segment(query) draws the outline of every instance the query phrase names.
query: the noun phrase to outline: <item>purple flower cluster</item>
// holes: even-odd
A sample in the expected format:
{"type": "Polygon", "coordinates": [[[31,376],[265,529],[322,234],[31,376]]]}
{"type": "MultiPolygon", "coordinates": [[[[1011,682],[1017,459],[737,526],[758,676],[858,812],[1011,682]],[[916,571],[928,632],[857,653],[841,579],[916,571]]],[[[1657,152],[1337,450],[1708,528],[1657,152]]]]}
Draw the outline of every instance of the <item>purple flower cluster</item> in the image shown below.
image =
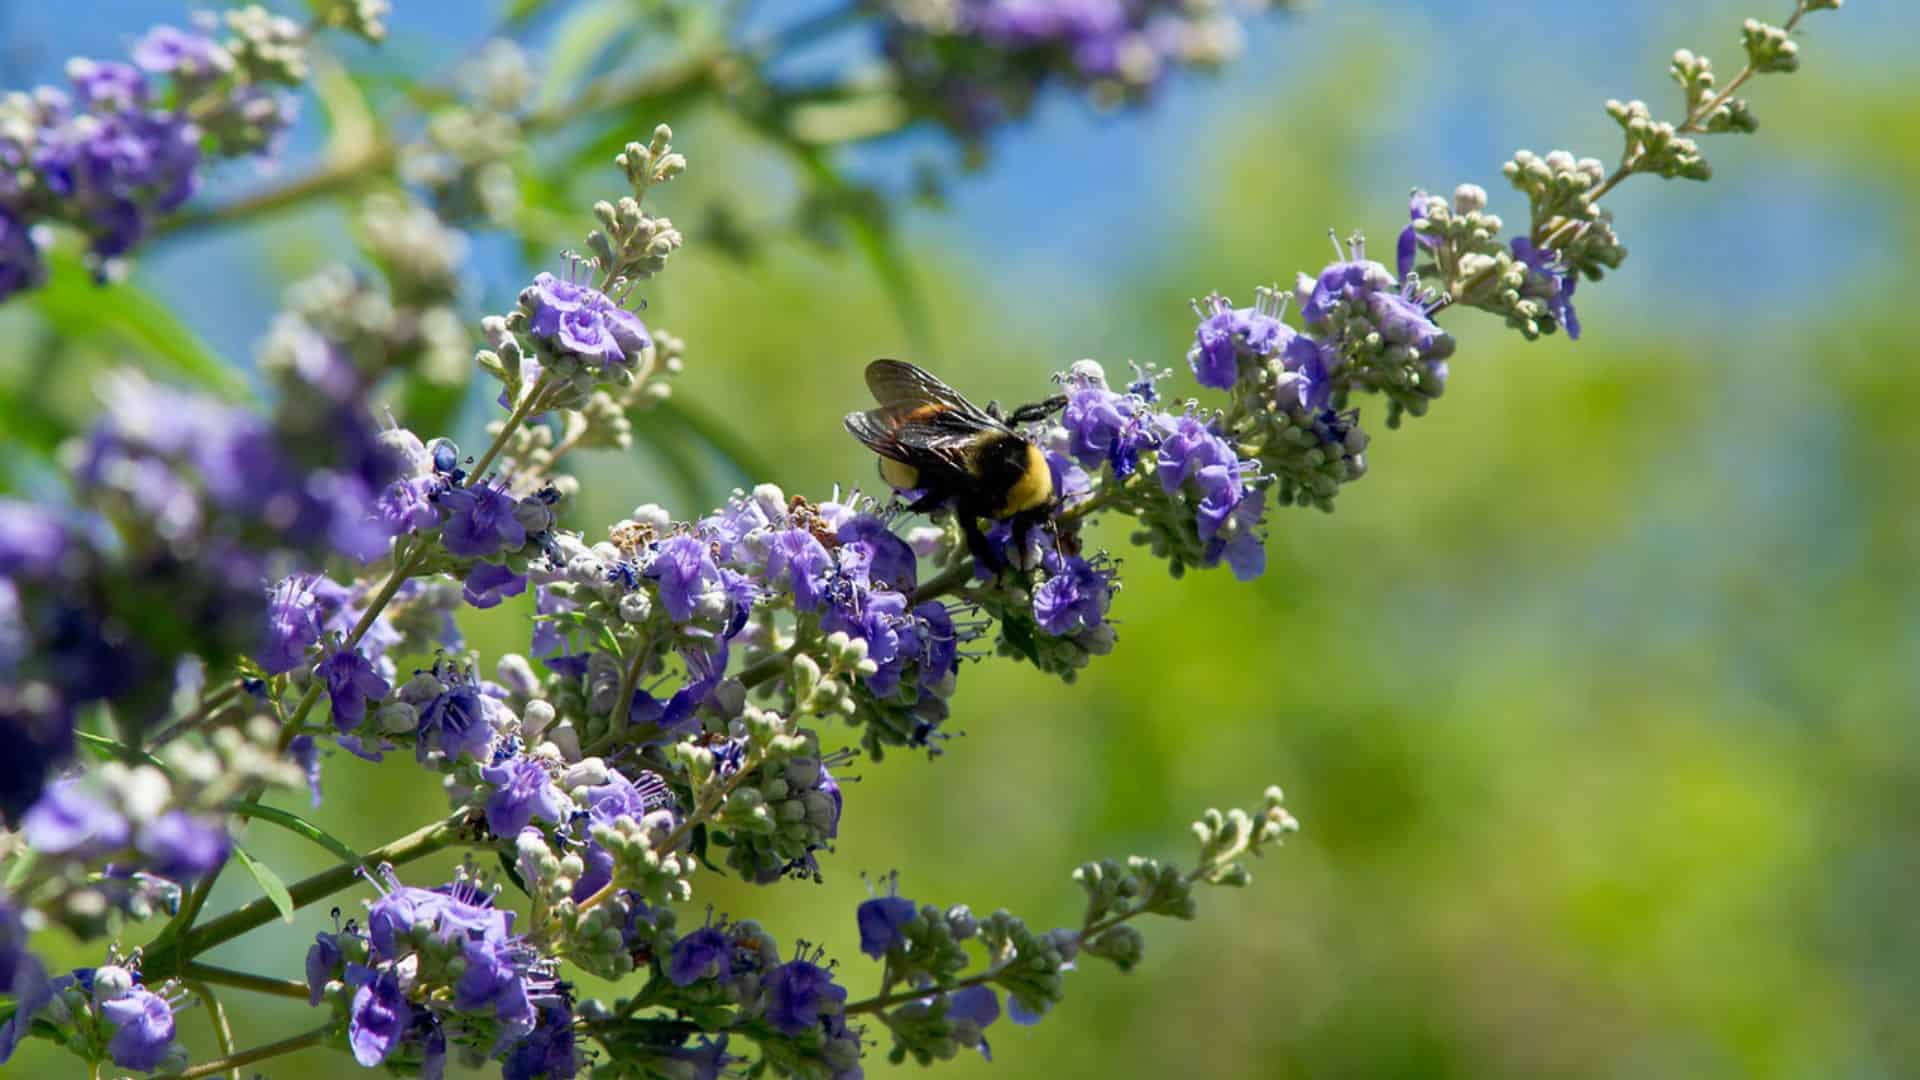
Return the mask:
{"type": "Polygon", "coordinates": [[[891,1],[883,33],[883,48],[915,105],[958,134],[979,138],[1001,123],[1025,115],[1039,93],[1055,83],[1091,89],[1099,100],[1145,101],[1172,70],[1183,67],[1213,67],[1227,60],[1236,51],[1241,29],[1235,16],[1216,7],[1201,8],[1178,0],[953,0],[945,5],[891,1]]]}
{"type": "Polygon", "coordinates": [[[1196,302],[1194,308],[1201,321],[1196,331],[1196,344],[1188,354],[1188,361],[1199,385],[1222,390],[1231,390],[1247,367],[1265,362],[1289,346],[1297,333],[1281,321],[1284,299],[1274,290],[1260,289],[1253,307],[1235,309],[1227,298],[1217,293],[1210,295],[1204,303],[1196,302]]]}
{"type": "Polygon", "coordinates": [[[1580,337],[1581,326],[1572,301],[1579,276],[1567,267],[1556,252],[1536,247],[1528,237],[1515,237],[1509,242],[1513,257],[1529,269],[1529,286],[1544,293],[1547,297],[1548,313],[1552,321],[1549,331],[1554,327],[1564,328],[1569,338],[1576,340],[1580,337]]]}
{"type": "Polygon", "coordinates": [[[1176,416],[1164,415],[1160,418],[1161,442],[1156,455],[1157,477],[1168,496],[1184,492],[1194,499],[1198,536],[1205,548],[1202,565],[1214,566],[1224,557],[1238,580],[1250,580],[1264,572],[1265,554],[1258,528],[1264,518],[1265,500],[1256,483],[1258,464],[1241,459],[1231,444],[1191,412],[1176,416]]]}
{"type": "Polygon", "coordinates": [[[423,1075],[440,1076],[449,1040],[471,1046],[505,1061],[506,1076],[573,1077],[580,1063],[572,1051],[570,999],[555,974],[558,965],[513,930],[514,913],[495,907],[491,896],[464,877],[432,890],[402,885],[388,868],[381,897],[370,903],[364,932],[351,922],[340,931],[318,935],[306,958],[310,1000],[317,1005],[338,981],[348,1001],[348,1043],[358,1063],[369,1068],[390,1060],[413,1060],[423,1075]],[[364,954],[365,964],[350,959],[364,954]]]}
{"type": "Polygon", "coordinates": [[[615,367],[633,367],[652,342],[643,321],[594,287],[541,272],[521,297],[522,306],[529,311],[528,329],[534,338],[557,355],[575,357],[594,363],[603,371],[615,367]]]}
{"type": "Polygon", "coordinates": [[[292,121],[293,99],[234,75],[235,57],[208,37],[163,26],[152,31],[132,50],[133,63],[77,59],[68,63],[69,89],[43,87],[0,103],[0,300],[43,279],[40,245],[30,231],[40,222],[61,222],[85,233],[95,262],[127,254],[145,237],[154,216],[176,209],[195,192],[205,152],[224,157],[260,150],[292,121]]]}
{"type": "Polygon", "coordinates": [[[188,883],[224,864],[232,845],[223,823],[176,809],[132,820],[120,808],[110,805],[74,779],[50,784],[21,818],[21,831],[30,845],[43,855],[92,860],[129,852],[137,853],[145,870],[178,883],[188,883]]]}

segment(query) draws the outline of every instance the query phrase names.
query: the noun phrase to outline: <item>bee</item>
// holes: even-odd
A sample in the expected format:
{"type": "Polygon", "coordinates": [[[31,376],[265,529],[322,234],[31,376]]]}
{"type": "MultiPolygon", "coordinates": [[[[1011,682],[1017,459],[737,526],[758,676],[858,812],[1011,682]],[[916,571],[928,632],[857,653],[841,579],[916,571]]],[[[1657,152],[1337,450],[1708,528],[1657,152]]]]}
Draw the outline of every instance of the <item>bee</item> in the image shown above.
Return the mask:
{"type": "Polygon", "coordinates": [[[1048,516],[1057,501],[1050,467],[1040,447],[1013,426],[1039,420],[1065,406],[1065,395],[1022,407],[1003,418],[996,401],[983,410],[934,375],[908,362],[879,358],[868,365],[864,376],[878,406],[845,416],[845,426],[852,435],[878,455],[881,478],[897,491],[919,493],[908,509],[921,513],[946,506],[953,510],[972,553],[985,567],[998,571],[1002,563],[989,546],[979,524],[980,519],[1011,520],[1015,551],[1024,549],[1028,530],[1048,516]]]}

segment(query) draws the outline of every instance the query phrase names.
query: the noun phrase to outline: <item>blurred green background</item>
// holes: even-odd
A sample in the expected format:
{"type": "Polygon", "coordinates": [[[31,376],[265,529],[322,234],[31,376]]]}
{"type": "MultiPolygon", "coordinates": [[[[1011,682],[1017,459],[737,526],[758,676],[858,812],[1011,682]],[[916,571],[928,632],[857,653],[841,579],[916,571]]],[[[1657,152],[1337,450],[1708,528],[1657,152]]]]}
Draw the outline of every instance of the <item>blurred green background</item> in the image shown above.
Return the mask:
{"type": "MultiPolygon", "coordinates": [[[[965,669],[946,756],[859,765],[826,883],[757,890],[709,878],[701,901],[828,946],[857,997],[877,981],[855,946],[860,874],[900,869],[906,896],[1008,908],[1043,926],[1077,918],[1076,861],[1135,852],[1187,857],[1186,822],[1206,805],[1248,804],[1278,781],[1305,828],[1243,891],[1208,894],[1197,922],[1148,926],[1149,957],[1130,977],[1097,966],[1070,977],[1068,1001],[1037,1028],[994,1027],[994,1065],[969,1055],[942,1070],[952,1076],[1902,1076],[1920,1066],[1919,846],[1910,801],[1920,797],[1920,435],[1909,256],[1920,234],[1920,106],[1912,5],[1862,2],[1814,21],[1801,75],[1755,86],[1760,135],[1708,144],[1720,177],[1707,187],[1635,180],[1613,201],[1633,256],[1615,279],[1580,291],[1586,338],[1528,343],[1468,311],[1448,320],[1461,342],[1446,399],[1400,432],[1373,429],[1372,469],[1329,516],[1294,510],[1273,516],[1268,574],[1252,585],[1212,572],[1172,581],[1114,525],[1104,538],[1126,561],[1118,648],[1069,687],[998,659],[965,669]]],[[[1071,101],[1048,102],[942,210],[909,212],[903,236],[932,315],[921,359],[976,396],[1027,401],[1076,357],[1180,364],[1194,325],[1185,300],[1217,288],[1238,297],[1328,259],[1327,228],[1367,228],[1383,254],[1403,221],[1406,188],[1478,180],[1516,217],[1497,168],[1515,146],[1616,155],[1604,97],[1674,98],[1663,58],[1683,43],[1735,64],[1738,20],[1784,4],[1620,2],[1601,20],[1587,3],[1354,3],[1261,27],[1230,74],[1182,85],[1149,117],[1104,118],[1071,101]]],[[[703,246],[697,209],[711,198],[778,199],[785,168],[718,111],[669,116],[695,170],[660,201],[689,234],[687,247],[648,295],[648,320],[686,338],[690,362],[675,394],[731,426],[785,488],[817,495],[872,475],[837,418],[862,400],[860,363],[915,348],[868,266],[772,236],[745,265],[703,246]]],[[[336,214],[316,212],[156,253],[136,275],[232,356],[263,334],[279,287],[340,254],[336,214]]],[[[647,500],[692,517],[741,480],[717,460],[583,454],[575,524],[591,531],[647,500]]],[[[334,756],[323,823],[368,847],[441,810],[442,792],[407,759],[376,767],[334,756]]],[[[104,53],[171,6],[131,2],[97,27],[70,27],[19,4],[6,27],[26,75],[70,51],[104,53]]],[[[212,960],[295,978],[323,908],[213,953],[212,960]]],[[[388,63],[431,65],[464,31],[402,2],[388,63]]],[[[243,1045],[305,1028],[303,1006],[227,992],[243,1045]]],[[[501,310],[531,268],[483,245],[474,310],[501,310]]],[[[470,644],[487,656],[525,646],[524,606],[468,619],[470,644]]],[[[258,849],[290,879],[322,866],[315,852],[256,827],[258,849]]],[[[17,356],[0,367],[76,408],[86,388],[17,356]]],[[[351,1074],[345,1056],[312,1050],[264,1068],[285,1078],[351,1074]]],[[[921,148],[888,146],[855,157],[880,176],[921,148]]],[[[70,1066],[36,1045],[10,1067],[22,1077],[70,1066]]],[[[574,178],[584,201],[617,190],[611,169],[574,178]]],[[[209,909],[244,901],[252,884],[230,871],[209,909]]],[[[197,1055],[211,1046],[203,1016],[180,1018],[197,1055]]],[[[549,245],[577,243],[579,212],[549,245]]]]}

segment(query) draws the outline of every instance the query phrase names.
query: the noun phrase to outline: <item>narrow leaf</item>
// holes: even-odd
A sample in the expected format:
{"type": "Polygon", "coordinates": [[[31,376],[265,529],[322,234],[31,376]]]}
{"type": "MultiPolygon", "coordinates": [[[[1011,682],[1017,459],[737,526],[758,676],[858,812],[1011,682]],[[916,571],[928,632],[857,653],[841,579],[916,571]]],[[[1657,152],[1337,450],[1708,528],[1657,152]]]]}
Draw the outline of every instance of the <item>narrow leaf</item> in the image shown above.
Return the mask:
{"type": "Polygon", "coordinates": [[[347,862],[358,864],[363,861],[359,853],[343,841],[301,817],[283,809],[259,803],[235,800],[224,805],[224,809],[242,817],[255,818],[277,825],[322,847],[347,862]]]}
{"type": "Polygon", "coordinates": [[[269,867],[254,856],[244,847],[236,843],[232,851],[280,913],[284,922],[290,923],[294,922],[295,905],[284,881],[269,867]]]}

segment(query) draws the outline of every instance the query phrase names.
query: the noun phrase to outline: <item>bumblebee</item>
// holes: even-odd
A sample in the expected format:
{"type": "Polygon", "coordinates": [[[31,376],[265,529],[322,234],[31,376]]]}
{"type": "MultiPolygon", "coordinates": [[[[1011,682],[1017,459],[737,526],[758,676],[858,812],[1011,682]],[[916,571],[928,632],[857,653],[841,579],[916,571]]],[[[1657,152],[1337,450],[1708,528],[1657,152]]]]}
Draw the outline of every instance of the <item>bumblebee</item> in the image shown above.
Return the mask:
{"type": "Polygon", "coordinates": [[[1027,532],[1050,514],[1056,500],[1050,467],[1040,447],[1012,426],[1041,419],[1065,406],[1064,395],[1020,408],[1003,418],[995,401],[983,410],[929,372],[900,360],[878,359],[867,366],[864,376],[878,406],[845,416],[846,430],[879,456],[880,477],[897,491],[919,493],[908,508],[919,513],[949,506],[955,514],[973,556],[994,571],[1002,566],[979,527],[980,519],[1011,520],[1016,550],[1024,548],[1027,532]]]}

